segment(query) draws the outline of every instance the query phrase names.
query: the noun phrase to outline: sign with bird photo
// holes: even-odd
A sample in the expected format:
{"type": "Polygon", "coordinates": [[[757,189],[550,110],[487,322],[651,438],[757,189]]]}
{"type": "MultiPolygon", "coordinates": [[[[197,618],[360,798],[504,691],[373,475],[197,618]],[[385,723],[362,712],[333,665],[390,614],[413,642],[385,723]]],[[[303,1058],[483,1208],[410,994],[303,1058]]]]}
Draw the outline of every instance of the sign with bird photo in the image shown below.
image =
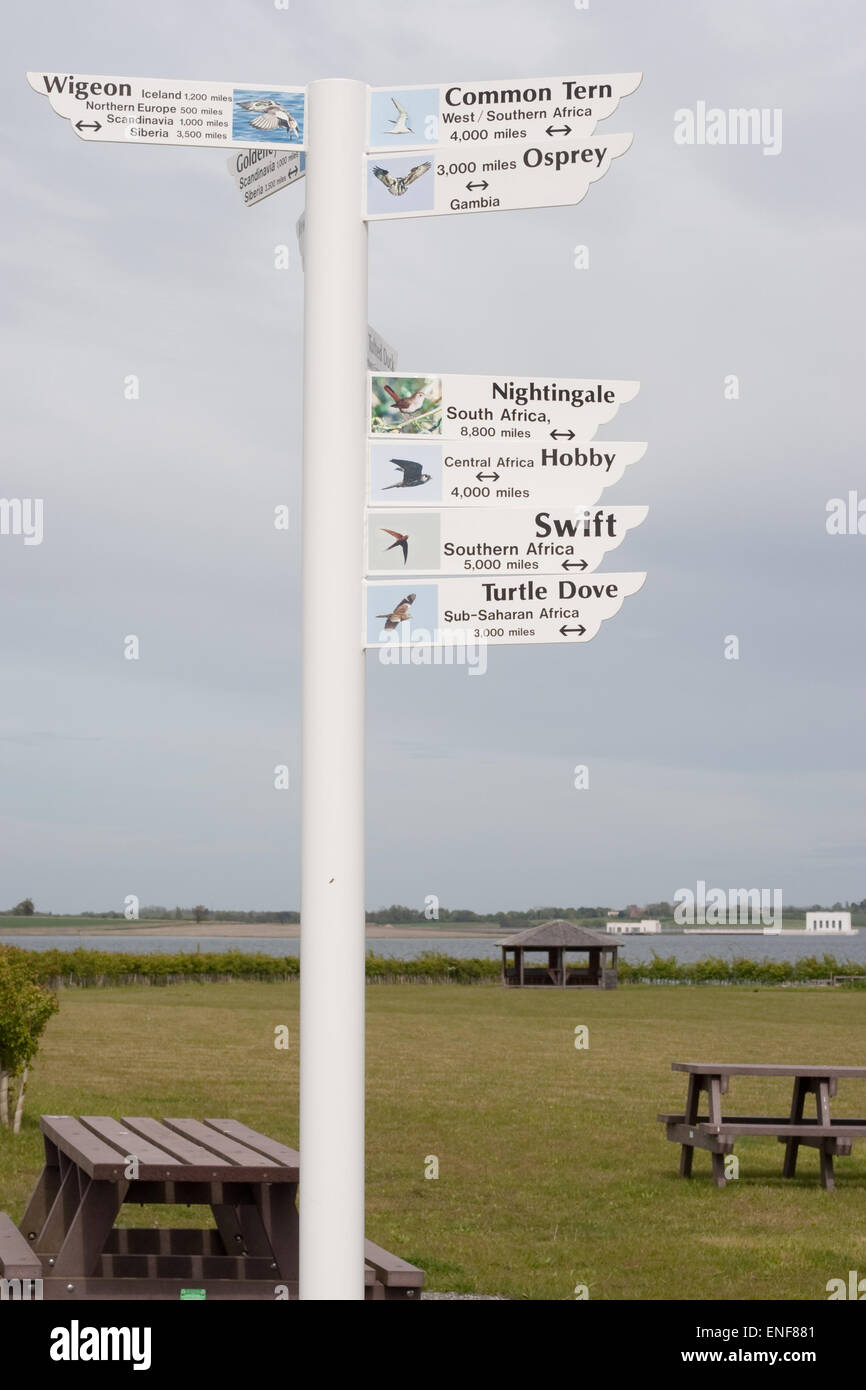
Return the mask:
{"type": "Polygon", "coordinates": [[[53,110],[70,121],[77,134],[86,140],[180,145],[197,147],[304,148],[306,143],[306,89],[185,79],[122,77],[29,72],[27,76],[32,89],[48,97],[53,110]]]}
{"type": "Polygon", "coordinates": [[[250,206],[304,177],[306,156],[301,152],[286,149],[280,150],[247,148],[232,154],[228,160],[228,168],[242,194],[245,205],[250,206]]]}
{"type": "Polygon", "coordinates": [[[629,133],[602,137],[572,137],[560,144],[548,140],[522,145],[520,149],[489,150],[440,145],[427,151],[424,159],[420,153],[375,155],[366,160],[366,219],[373,220],[435,214],[505,210],[576,204],[583,199],[590,185],[605,175],[613,160],[630,148],[633,136],[629,133]]]}
{"type": "Polygon", "coordinates": [[[614,418],[620,405],[633,400],[640,387],[636,381],[464,375],[460,374],[424,375],[370,374],[370,435],[436,435],[488,447],[487,441],[541,440],[559,446],[592,439],[598,427],[614,418]]]}
{"type": "Polygon", "coordinates": [[[641,72],[609,75],[465,81],[440,85],[369,89],[368,147],[372,152],[420,148],[444,143],[476,148],[509,148],[509,142],[547,140],[562,142],[573,136],[585,139],[594,133],[597,123],[615,112],[621,100],[636,90],[642,78],[641,72]]]}
{"type": "Polygon", "coordinates": [[[365,581],[365,647],[467,645],[482,643],[493,645],[587,642],[597,635],[602,623],[619,612],[625,598],[637,593],[646,579],[646,573],[602,573],[585,577],[579,574],[518,578],[512,576],[449,578],[428,582],[413,581],[412,588],[392,582],[365,581]]]}
{"type": "Polygon", "coordinates": [[[463,511],[449,508],[400,511],[373,510],[367,514],[367,574],[373,575],[394,573],[462,575],[472,573],[507,574],[558,573],[577,575],[594,571],[608,552],[619,546],[629,530],[643,523],[649,511],[647,506],[581,507],[568,510],[490,511],[477,508],[463,511]]]}
{"type": "Polygon", "coordinates": [[[442,504],[450,507],[485,508],[571,507],[597,503],[605,488],[619,482],[628,466],[644,457],[647,443],[610,441],[509,445],[446,440],[417,442],[413,439],[396,442],[370,442],[368,456],[368,505],[396,505],[389,492],[401,488],[400,507],[442,504]]]}

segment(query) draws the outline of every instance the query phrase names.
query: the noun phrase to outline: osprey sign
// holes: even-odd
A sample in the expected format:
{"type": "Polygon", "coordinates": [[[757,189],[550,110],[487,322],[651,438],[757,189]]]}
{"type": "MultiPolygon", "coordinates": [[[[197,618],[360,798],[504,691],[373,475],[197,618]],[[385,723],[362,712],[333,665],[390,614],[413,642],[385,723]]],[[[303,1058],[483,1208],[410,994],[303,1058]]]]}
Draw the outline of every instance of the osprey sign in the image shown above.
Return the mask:
{"type": "Polygon", "coordinates": [[[456,146],[501,151],[520,142],[543,139],[564,141],[571,137],[587,138],[594,133],[597,123],[615,112],[621,99],[636,91],[643,75],[639,73],[612,75],[490,80],[397,88],[371,88],[369,94],[368,148],[372,151],[409,150],[447,142],[456,146]]]}
{"type": "Polygon", "coordinates": [[[32,89],[48,97],[53,110],[70,121],[77,134],[85,140],[179,145],[197,147],[305,148],[306,140],[306,91],[302,88],[164,78],[139,78],[29,72],[27,76],[32,89]]]}
{"type": "Polygon", "coordinates": [[[583,199],[590,185],[605,175],[614,159],[629,149],[634,137],[630,133],[583,139],[575,137],[560,143],[534,141],[518,149],[460,149],[440,145],[426,152],[369,157],[366,169],[366,220],[378,220],[415,216],[577,204],[583,199]]]}
{"type": "Polygon", "coordinates": [[[637,593],[646,579],[645,573],[602,573],[584,578],[580,575],[531,578],[502,577],[413,580],[411,589],[406,584],[365,582],[366,605],[364,643],[366,647],[488,644],[492,645],[587,642],[597,634],[603,621],[619,612],[625,598],[637,593]]]}

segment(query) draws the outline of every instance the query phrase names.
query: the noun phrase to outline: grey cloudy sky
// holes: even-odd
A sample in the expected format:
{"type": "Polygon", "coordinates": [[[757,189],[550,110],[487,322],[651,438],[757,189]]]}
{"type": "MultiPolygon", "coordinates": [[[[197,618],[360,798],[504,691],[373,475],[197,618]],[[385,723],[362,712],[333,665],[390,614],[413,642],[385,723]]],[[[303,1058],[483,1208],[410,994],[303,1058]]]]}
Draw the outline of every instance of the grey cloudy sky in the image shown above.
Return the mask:
{"type": "Polygon", "coordinates": [[[49,1],[12,10],[4,20],[3,271],[3,497],[44,497],[43,545],[0,535],[3,625],[0,713],[0,906],[31,893],[43,910],[119,907],[130,892],[147,904],[298,905],[299,535],[272,529],[273,505],[299,502],[303,277],[293,235],[304,183],[247,210],[227,173],[225,152],[83,143],[26,83],[27,69],[300,84],[329,75],[389,86],[473,78],[644,71],[644,82],[602,129],[635,131],[635,143],[578,207],[376,223],[370,231],[370,320],[415,370],[640,379],[641,393],[599,437],[649,440],[648,453],[602,501],[652,508],[603,568],[648,570],[647,584],[590,643],[576,647],[493,647],[483,679],[458,668],[384,667],[368,654],[368,902],[495,907],[654,901],[693,884],[781,888],[787,903],[865,896],[862,583],[866,538],[826,534],[826,501],[865,488],[861,414],[863,207],[860,140],[866,28],[858,7],[841,0],[594,0],[582,11],[568,1],[291,0],[285,12],[268,0],[49,1]],[[696,105],[782,108],[782,152],[674,144],[674,111],[696,105]],[[274,764],[291,765],[291,790],[273,790],[274,764]],[[138,634],[141,660],[123,660],[123,637],[138,634]],[[126,374],[140,376],[141,400],[124,400],[126,374]],[[589,766],[590,789],[573,789],[576,763],[589,766]],[[274,246],[290,246],[289,270],[274,269],[274,246]],[[726,635],[739,636],[740,660],[723,659],[726,635]],[[590,269],[574,270],[574,247],[589,246],[590,269]],[[740,377],[740,400],[722,395],[728,373],[740,377]]]}

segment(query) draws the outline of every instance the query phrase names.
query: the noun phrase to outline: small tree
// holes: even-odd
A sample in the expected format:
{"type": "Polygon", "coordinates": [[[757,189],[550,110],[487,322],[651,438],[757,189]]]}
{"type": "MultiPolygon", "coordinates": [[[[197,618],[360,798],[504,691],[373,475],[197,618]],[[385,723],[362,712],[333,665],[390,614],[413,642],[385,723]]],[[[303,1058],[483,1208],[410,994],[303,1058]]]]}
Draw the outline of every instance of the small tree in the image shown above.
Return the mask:
{"type": "Polygon", "coordinates": [[[13,1133],[20,1133],[24,1101],[30,1066],[37,1052],[40,1038],[49,1019],[60,1007],[53,992],[29,978],[26,959],[13,948],[4,950],[0,947],[0,1127],[9,1128],[10,1079],[18,1078],[12,1126],[13,1133]]]}
{"type": "Polygon", "coordinates": [[[35,912],[33,899],[28,897],[17,904],[12,910],[12,916],[32,916],[35,912]]]}
{"type": "Polygon", "coordinates": [[[197,923],[201,923],[202,921],[206,920],[209,914],[209,910],[204,905],[196,905],[193,909],[194,918],[197,923]]]}

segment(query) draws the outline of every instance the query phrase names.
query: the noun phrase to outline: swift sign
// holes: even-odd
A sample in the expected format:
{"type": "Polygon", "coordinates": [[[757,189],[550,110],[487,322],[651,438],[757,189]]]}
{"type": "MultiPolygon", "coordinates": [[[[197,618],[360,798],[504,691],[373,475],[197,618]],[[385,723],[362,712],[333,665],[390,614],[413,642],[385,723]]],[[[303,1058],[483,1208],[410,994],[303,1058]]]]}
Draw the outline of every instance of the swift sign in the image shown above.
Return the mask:
{"type": "Polygon", "coordinates": [[[53,111],[70,121],[78,136],[87,140],[209,147],[304,148],[306,143],[306,88],[163,78],[147,78],[28,72],[27,77],[33,90],[48,97],[53,111]]]}
{"type": "Polygon", "coordinates": [[[368,157],[366,164],[366,220],[376,220],[494,210],[507,210],[577,204],[584,198],[590,185],[605,175],[614,159],[629,150],[634,135],[627,133],[583,140],[571,139],[566,143],[535,143],[518,150],[459,150],[440,145],[426,152],[368,157]]]}
{"type": "Polygon", "coordinates": [[[369,92],[368,125],[368,149],[372,151],[397,151],[445,143],[504,147],[510,142],[547,139],[564,141],[571,135],[584,139],[592,135],[598,122],[615,113],[621,99],[636,91],[643,75],[639,73],[592,76],[488,80],[395,88],[371,88],[369,92]]]}
{"type": "Polygon", "coordinates": [[[579,507],[569,510],[549,511],[460,509],[370,510],[367,516],[367,575],[422,574],[463,575],[480,572],[487,574],[584,573],[595,571],[607,553],[620,545],[629,530],[643,523],[649,510],[645,505],[603,508],[579,507]]]}
{"type": "Polygon", "coordinates": [[[493,578],[456,578],[398,584],[365,581],[365,620],[364,643],[366,647],[488,644],[492,645],[587,642],[597,635],[603,621],[618,613],[625,598],[637,593],[646,579],[645,573],[603,573],[589,577],[493,578]]]}

